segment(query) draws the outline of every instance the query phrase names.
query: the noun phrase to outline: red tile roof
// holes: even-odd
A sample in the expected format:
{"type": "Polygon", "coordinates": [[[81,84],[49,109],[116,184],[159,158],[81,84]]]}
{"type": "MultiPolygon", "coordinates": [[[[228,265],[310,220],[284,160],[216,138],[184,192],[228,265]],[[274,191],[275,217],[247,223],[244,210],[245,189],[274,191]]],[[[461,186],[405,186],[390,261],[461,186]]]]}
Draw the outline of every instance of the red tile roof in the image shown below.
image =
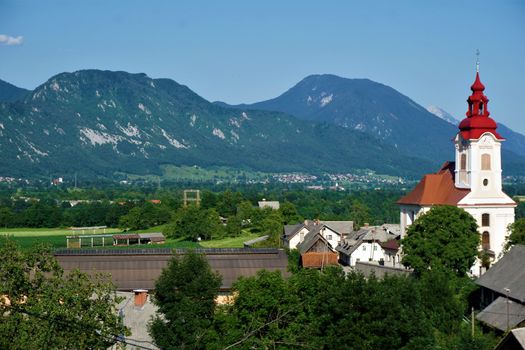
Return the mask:
{"type": "Polygon", "coordinates": [[[399,204],[431,205],[457,205],[459,201],[465,197],[470,191],[469,189],[460,189],[455,187],[454,180],[454,172],[455,166],[454,162],[446,162],[436,174],[426,174],[423,178],[413,190],[397,202],[399,204]]]}
{"type": "Polygon", "coordinates": [[[306,268],[320,268],[323,266],[334,265],[338,265],[338,257],[337,253],[331,252],[322,253],[316,252],[309,252],[301,255],[302,266],[306,268]]]}

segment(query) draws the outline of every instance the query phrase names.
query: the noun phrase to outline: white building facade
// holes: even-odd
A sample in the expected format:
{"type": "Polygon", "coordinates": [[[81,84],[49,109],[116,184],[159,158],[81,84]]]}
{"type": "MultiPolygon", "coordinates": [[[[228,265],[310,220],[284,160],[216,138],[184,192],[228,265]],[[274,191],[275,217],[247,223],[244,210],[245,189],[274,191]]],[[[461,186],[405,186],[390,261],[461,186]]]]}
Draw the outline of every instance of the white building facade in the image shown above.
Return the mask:
{"type": "MultiPolygon", "coordinates": [[[[406,233],[407,227],[411,225],[417,217],[429,210],[434,205],[453,205],[462,208],[474,217],[478,224],[481,241],[480,251],[488,255],[493,263],[501,257],[508,234],[508,226],[514,222],[514,210],[516,203],[502,191],[501,144],[504,140],[496,131],[497,125],[487,109],[488,99],[483,93],[485,88],[481,82],[477,73],[475,83],[471,86],[472,94],[468,99],[469,107],[465,118],[459,125],[459,131],[454,140],[455,146],[455,163],[445,163],[437,173],[426,175],[411,193],[399,200],[401,229],[402,238],[406,233]]],[[[478,275],[483,274],[484,270],[479,259],[471,270],[471,274],[478,275]]]]}

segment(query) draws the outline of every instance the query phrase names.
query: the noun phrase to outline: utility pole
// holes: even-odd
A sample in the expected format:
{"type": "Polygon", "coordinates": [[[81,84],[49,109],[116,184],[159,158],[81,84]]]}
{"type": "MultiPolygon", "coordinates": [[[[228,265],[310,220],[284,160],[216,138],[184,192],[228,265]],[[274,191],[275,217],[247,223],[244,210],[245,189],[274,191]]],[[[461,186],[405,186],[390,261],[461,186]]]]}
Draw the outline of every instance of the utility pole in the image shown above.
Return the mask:
{"type": "Polygon", "coordinates": [[[506,304],[507,322],[506,332],[510,331],[509,330],[509,322],[510,324],[509,315],[509,299],[510,289],[508,288],[504,288],[504,290],[506,293],[506,304]]]}
{"type": "Polygon", "coordinates": [[[474,311],[474,307],[471,307],[471,337],[474,338],[475,332],[475,322],[474,311]]]}

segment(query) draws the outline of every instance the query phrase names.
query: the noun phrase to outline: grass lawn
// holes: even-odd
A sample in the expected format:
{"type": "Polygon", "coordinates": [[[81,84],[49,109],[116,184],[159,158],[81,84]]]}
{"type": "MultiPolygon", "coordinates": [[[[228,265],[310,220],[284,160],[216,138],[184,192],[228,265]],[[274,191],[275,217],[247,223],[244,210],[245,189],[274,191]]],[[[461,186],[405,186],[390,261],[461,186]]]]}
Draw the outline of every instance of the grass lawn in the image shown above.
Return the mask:
{"type": "MultiPolygon", "coordinates": [[[[0,237],[5,236],[9,236],[24,249],[28,249],[35,244],[42,243],[50,245],[52,249],[66,248],[66,236],[78,234],[68,229],[54,228],[40,228],[36,229],[30,228],[16,228],[14,229],[0,229],[0,237]]],[[[110,245],[105,247],[99,246],[93,247],[99,249],[120,249],[143,248],[185,248],[189,249],[206,248],[243,248],[243,242],[259,237],[258,235],[244,230],[242,235],[238,237],[230,237],[208,241],[196,242],[189,241],[182,239],[167,239],[165,244],[145,245],[117,246],[110,245]]],[[[134,233],[158,232],[162,232],[162,226],[158,226],[146,230],[134,231],[134,233]]],[[[122,232],[118,229],[107,228],[104,233],[108,234],[122,232]]],[[[94,234],[103,234],[104,230],[96,230],[94,234]]],[[[94,231],[85,234],[92,235],[94,231]]],[[[83,246],[83,249],[91,247],[83,246]]]]}
{"type": "Polygon", "coordinates": [[[214,240],[208,241],[200,241],[200,245],[205,248],[242,248],[244,242],[258,237],[258,235],[244,230],[242,235],[237,237],[228,237],[221,239],[214,240]]]}
{"type": "MultiPolygon", "coordinates": [[[[23,248],[27,249],[36,244],[41,243],[48,244],[53,248],[66,248],[66,236],[79,234],[76,232],[68,229],[54,228],[13,228],[11,229],[0,229],[0,237],[5,236],[9,236],[23,248]]],[[[105,234],[120,232],[120,230],[109,228],[105,230],[105,234]]],[[[104,234],[104,229],[95,230],[95,234],[104,234]]],[[[93,230],[89,230],[89,234],[93,234],[93,230]]]]}

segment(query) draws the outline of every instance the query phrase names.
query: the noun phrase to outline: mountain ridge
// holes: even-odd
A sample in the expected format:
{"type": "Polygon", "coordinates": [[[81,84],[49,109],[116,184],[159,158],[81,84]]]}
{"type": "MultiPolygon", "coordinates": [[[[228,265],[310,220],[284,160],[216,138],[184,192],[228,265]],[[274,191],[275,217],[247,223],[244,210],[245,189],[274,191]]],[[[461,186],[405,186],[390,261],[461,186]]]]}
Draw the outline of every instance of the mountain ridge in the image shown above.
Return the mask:
{"type": "Polygon", "coordinates": [[[402,155],[394,148],[359,132],[342,129],[330,123],[305,122],[284,113],[221,107],[206,100],[187,87],[169,79],[152,79],[143,73],[130,73],[119,71],[82,70],[77,72],[56,74],[21,100],[0,105],[0,149],[5,156],[0,159],[0,170],[4,175],[33,173],[42,176],[52,173],[66,173],[81,172],[88,175],[110,177],[117,173],[160,174],[161,165],[233,166],[273,172],[343,172],[355,169],[370,169],[379,173],[407,176],[418,176],[422,169],[430,169],[434,163],[430,161],[402,155]]]}
{"type": "MultiPolygon", "coordinates": [[[[389,86],[366,79],[348,79],[329,74],[311,75],[302,80],[276,98],[250,104],[237,105],[232,107],[286,112],[304,120],[328,122],[346,128],[351,128],[379,138],[386,143],[391,144],[403,154],[433,161],[453,159],[454,149],[451,140],[457,133],[457,126],[432,113],[409,98],[389,86]]],[[[523,173],[525,168],[525,148],[519,134],[512,131],[508,140],[503,145],[503,156],[507,173],[523,173]]],[[[503,126],[505,132],[510,129],[503,126]]]]}

